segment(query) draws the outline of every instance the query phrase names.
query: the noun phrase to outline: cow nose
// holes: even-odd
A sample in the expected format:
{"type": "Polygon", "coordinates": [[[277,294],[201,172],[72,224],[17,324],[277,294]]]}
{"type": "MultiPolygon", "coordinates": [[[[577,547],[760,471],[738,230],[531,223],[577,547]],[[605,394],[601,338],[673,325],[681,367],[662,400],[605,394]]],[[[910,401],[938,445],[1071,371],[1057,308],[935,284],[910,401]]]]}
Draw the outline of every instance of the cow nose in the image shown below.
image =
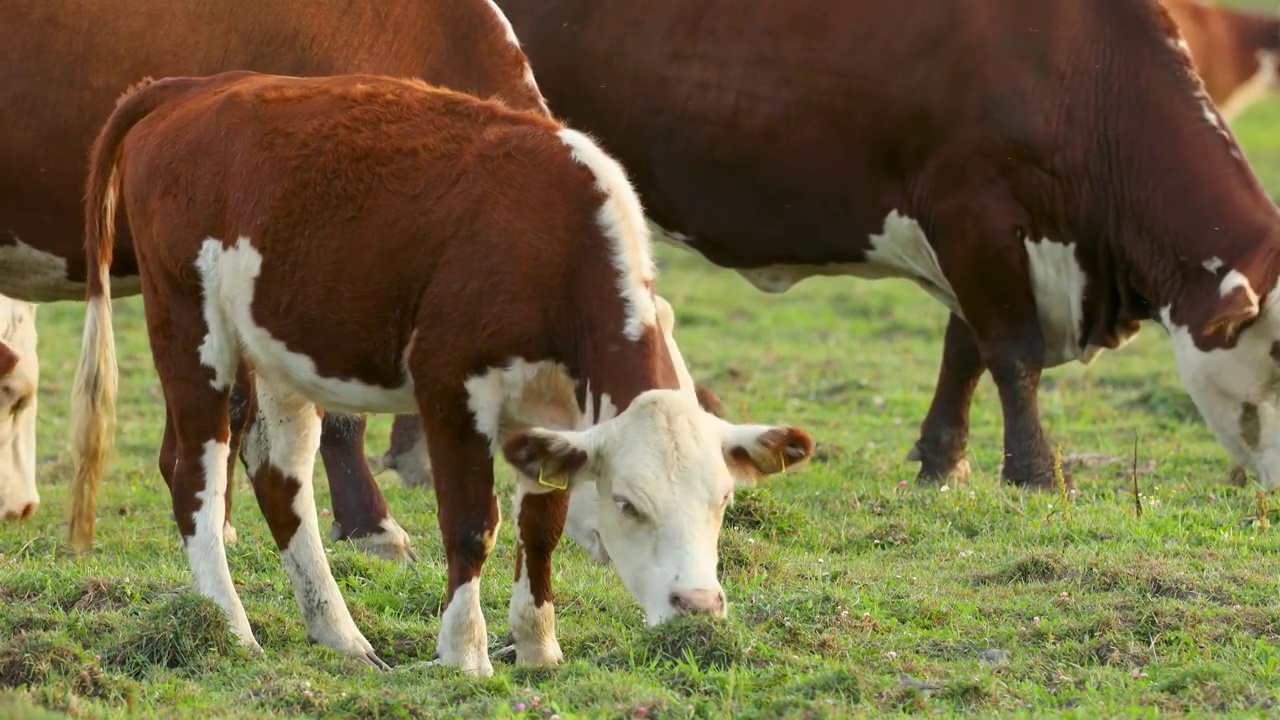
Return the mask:
{"type": "Polygon", "coordinates": [[[34,515],[40,503],[32,501],[27,503],[16,510],[9,510],[5,512],[5,519],[10,520],[27,519],[34,515]]]}
{"type": "Polygon", "coordinates": [[[711,614],[719,616],[724,614],[726,600],[722,590],[697,589],[672,592],[670,596],[670,603],[678,614],[711,614]]]}

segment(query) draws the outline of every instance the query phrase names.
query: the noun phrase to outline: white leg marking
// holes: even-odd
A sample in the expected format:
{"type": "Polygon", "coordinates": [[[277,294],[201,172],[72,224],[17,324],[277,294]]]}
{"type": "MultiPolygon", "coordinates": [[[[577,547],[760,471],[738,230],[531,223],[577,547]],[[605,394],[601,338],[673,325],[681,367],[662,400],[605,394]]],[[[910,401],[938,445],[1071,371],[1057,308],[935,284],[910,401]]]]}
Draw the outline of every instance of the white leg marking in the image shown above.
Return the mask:
{"type": "Polygon", "coordinates": [[[203,468],[206,488],[195,496],[202,502],[196,514],[194,535],[187,540],[187,553],[197,591],[213,600],[228,613],[233,631],[244,645],[261,650],[254,637],[241,601],[234,588],[225,552],[223,533],[225,522],[225,496],[227,480],[227,466],[230,452],[227,444],[211,440],[204,445],[203,468]]]}
{"type": "MultiPolygon", "coordinates": [[[[417,560],[417,554],[410,537],[393,518],[387,517],[380,522],[381,532],[347,540],[354,546],[365,553],[389,560],[417,560]]],[[[331,541],[338,541],[342,530],[335,522],[331,528],[330,537],[331,541]]]]}
{"type": "MultiPolygon", "coordinates": [[[[556,637],[554,603],[546,602],[539,608],[535,603],[535,599],[531,593],[527,553],[521,553],[521,566],[519,570],[519,577],[514,586],[509,611],[509,626],[515,641],[517,662],[548,666],[558,665],[563,659],[563,653],[556,637]]],[[[525,496],[524,483],[518,483],[513,504],[517,525],[516,530],[517,539],[521,536],[521,507],[525,496]]]]}
{"type": "Polygon", "coordinates": [[[292,583],[309,639],[374,665],[381,666],[371,645],[356,626],[332,575],[324,551],[319,530],[312,483],[313,468],[320,441],[321,421],[313,404],[294,394],[257,378],[257,390],[261,426],[265,429],[267,461],[287,479],[295,479],[299,485],[291,507],[299,522],[297,530],[281,553],[281,558],[292,583]]]}
{"type": "Polygon", "coordinates": [[[475,578],[458,587],[441,618],[437,650],[439,662],[459,666],[463,671],[473,675],[486,676],[492,675],[493,671],[487,648],[487,631],[479,596],[479,579],[475,578]]]}

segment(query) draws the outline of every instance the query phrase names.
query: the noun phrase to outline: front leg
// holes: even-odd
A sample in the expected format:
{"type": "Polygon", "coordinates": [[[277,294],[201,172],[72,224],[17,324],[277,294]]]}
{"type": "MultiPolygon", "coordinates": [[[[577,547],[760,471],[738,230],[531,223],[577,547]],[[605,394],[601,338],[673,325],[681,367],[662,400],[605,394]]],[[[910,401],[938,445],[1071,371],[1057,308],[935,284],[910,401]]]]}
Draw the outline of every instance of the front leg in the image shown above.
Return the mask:
{"type": "Polygon", "coordinates": [[[555,615],[551,582],[551,559],[564,528],[569,504],[568,491],[533,494],[526,493],[523,483],[518,483],[515,504],[518,539],[515,566],[515,583],[509,611],[510,637],[515,647],[517,662],[554,667],[562,661],[563,654],[555,633],[555,615]]]}
{"type": "MultiPolygon", "coordinates": [[[[1004,419],[1004,458],[1002,478],[1016,486],[1052,490],[1057,486],[1054,470],[1054,459],[1043,431],[1038,412],[1037,390],[1043,367],[1043,342],[1037,332],[1033,338],[1029,332],[1023,339],[983,344],[983,351],[1000,395],[1004,419]]],[[[1064,480],[1069,488],[1073,487],[1071,479],[1064,474],[1064,480]]]]}
{"type": "Polygon", "coordinates": [[[949,482],[966,483],[970,476],[970,465],[965,455],[969,429],[969,414],[974,392],[986,365],[972,332],[964,320],[952,312],[946,330],[942,362],[932,403],[920,430],[920,437],[908,456],[908,460],[922,463],[917,478],[918,482],[937,483],[949,482]]]}
{"type": "Polygon", "coordinates": [[[458,666],[469,674],[488,676],[494,671],[488,653],[488,635],[480,601],[480,574],[484,563],[493,548],[501,515],[494,494],[494,470],[489,441],[472,427],[470,412],[464,400],[440,401],[433,397],[420,400],[434,474],[439,519],[448,567],[448,581],[436,652],[439,662],[458,666]]]}

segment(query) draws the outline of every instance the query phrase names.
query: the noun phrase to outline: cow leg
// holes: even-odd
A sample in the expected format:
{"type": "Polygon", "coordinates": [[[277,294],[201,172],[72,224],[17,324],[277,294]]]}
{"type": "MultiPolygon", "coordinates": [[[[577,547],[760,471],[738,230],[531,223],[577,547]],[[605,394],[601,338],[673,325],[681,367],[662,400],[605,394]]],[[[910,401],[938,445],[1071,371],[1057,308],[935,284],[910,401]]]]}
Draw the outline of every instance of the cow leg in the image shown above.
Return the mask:
{"type": "Polygon", "coordinates": [[[932,403],[920,429],[920,437],[908,456],[908,460],[921,462],[921,467],[916,479],[920,482],[967,482],[970,476],[969,462],[965,456],[969,429],[969,413],[974,392],[986,366],[972,332],[963,319],[952,313],[946,329],[942,362],[932,403]]]}
{"type": "MultiPolygon", "coordinates": [[[[1038,343],[1019,342],[994,345],[983,349],[1001,400],[1004,420],[1004,460],[1002,475],[1004,480],[1018,486],[1028,486],[1040,489],[1054,489],[1056,485],[1053,457],[1043,431],[1039,417],[1037,395],[1042,369],[1043,352],[1025,352],[1025,346],[1042,347],[1042,341],[1038,343]]],[[[1070,478],[1064,475],[1065,482],[1072,487],[1070,478]]]]}
{"type": "Polygon", "coordinates": [[[255,381],[259,416],[245,437],[244,456],[258,502],[278,547],[306,627],[308,641],[324,645],[381,669],[388,669],[355,624],[330,570],[319,529],[312,480],[315,456],[320,444],[321,420],[316,405],[287,390],[275,387],[259,378],[255,381]]]}
{"type": "Polygon", "coordinates": [[[555,618],[551,578],[551,558],[564,528],[569,504],[569,492],[556,492],[527,495],[519,483],[514,506],[518,535],[515,565],[515,580],[509,613],[510,639],[515,646],[517,662],[548,666],[560,664],[563,654],[555,634],[555,618]]]}
{"type": "Polygon", "coordinates": [[[365,456],[364,437],[367,421],[363,415],[346,415],[326,413],[322,421],[320,452],[325,467],[331,494],[334,520],[329,536],[333,541],[347,540],[363,551],[382,558],[416,560],[417,556],[409,536],[390,515],[385,499],[370,470],[365,456]]]}
{"type": "MultiPolygon", "coordinates": [[[[236,367],[208,367],[202,364],[200,348],[205,341],[216,350],[235,347],[224,338],[202,335],[206,323],[198,306],[169,296],[163,303],[147,297],[148,329],[158,372],[167,402],[166,443],[159,456],[160,471],[170,485],[175,520],[186,548],[196,590],[219,605],[229,616],[231,629],[243,644],[260,651],[230,575],[224,544],[227,481],[230,456],[229,381],[236,367]]],[[[213,360],[228,360],[224,355],[213,360]]]]}
{"type": "Polygon", "coordinates": [[[411,488],[423,487],[430,488],[434,481],[425,437],[420,419],[414,414],[400,414],[395,416],[390,436],[390,443],[381,460],[382,467],[395,470],[404,486],[411,488]]]}
{"type": "Polygon", "coordinates": [[[493,672],[488,652],[487,631],[479,596],[479,575],[495,541],[501,514],[494,493],[494,471],[489,440],[476,431],[469,420],[470,414],[464,398],[452,398],[446,402],[432,398],[419,401],[433,467],[438,506],[438,516],[448,565],[448,581],[436,652],[439,662],[458,666],[467,673],[488,676],[493,672]]]}

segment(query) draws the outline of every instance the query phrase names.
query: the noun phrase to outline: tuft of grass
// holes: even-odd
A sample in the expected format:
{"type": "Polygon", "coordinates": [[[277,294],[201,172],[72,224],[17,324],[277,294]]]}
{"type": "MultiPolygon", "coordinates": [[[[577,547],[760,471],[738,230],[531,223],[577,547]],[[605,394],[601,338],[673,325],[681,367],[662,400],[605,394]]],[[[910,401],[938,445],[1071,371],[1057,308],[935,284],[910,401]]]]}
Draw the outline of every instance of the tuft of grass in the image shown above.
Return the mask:
{"type": "Polygon", "coordinates": [[[735,528],[750,531],[760,531],[781,537],[794,536],[799,526],[799,519],[794,510],[784,505],[765,487],[745,487],[736,491],[731,505],[726,509],[724,521],[726,528],[735,528]]]}
{"type": "Polygon", "coordinates": [[[171,596],[151,609],[109,654],[108,664],[119,668],[129,677],[140,678],[154,666],[169,669],[197,670],[205,667],[211,658],[234,658],[241,661],[247,658],[247,653],[232,632],[226,613],[211,600],[191,591],[184,591],[171,596]]]}
{"type": "Polygon", "coordinates": [[[112,684],[96,660],[62,633],[37,631],[18,635],[0,647],[0,687],[10,688],[33,687],[44,685],[56,685],[77,695],[96,697],[105,697],[111,694],[112,684]]]}
{"type": "Polygon", "coordinates": [[[1018,583],[1044,583],[1062,580],[1070,576],[1070,572],[1058,557],[1044,552],[1039,552],[1023,557],[992,573],[979,576],[978,584],[1008,585],[1018,583]]]}
{"type": "Polygon", "coordinates": [[[677,663],[688,663],[699,669],[728,668],[740,663],[744,659],[746,646],[740,629],[725,619],[694,615],[677,618],[667,623],[643,630],[635,641],[639,656],[650,662],[677,663]]]}

